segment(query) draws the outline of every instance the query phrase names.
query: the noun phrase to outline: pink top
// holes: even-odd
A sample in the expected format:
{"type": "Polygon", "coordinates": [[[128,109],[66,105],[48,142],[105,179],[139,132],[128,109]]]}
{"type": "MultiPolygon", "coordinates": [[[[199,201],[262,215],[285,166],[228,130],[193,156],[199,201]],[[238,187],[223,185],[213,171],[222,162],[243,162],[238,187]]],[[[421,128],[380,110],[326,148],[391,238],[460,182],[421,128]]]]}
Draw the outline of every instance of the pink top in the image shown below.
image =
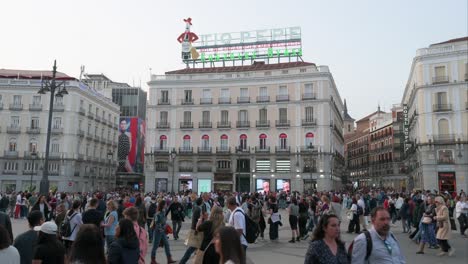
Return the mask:
{"type": "Polygon", "coordinates": [[[147,253],[148,249],[148,236],[147,231],[143,228],[140,227],[136,221],[132,224],[134,224],[134,229],[139,240],[140,256],[138,264],[144,264],[145,262],[145,257],[147,253]]]}

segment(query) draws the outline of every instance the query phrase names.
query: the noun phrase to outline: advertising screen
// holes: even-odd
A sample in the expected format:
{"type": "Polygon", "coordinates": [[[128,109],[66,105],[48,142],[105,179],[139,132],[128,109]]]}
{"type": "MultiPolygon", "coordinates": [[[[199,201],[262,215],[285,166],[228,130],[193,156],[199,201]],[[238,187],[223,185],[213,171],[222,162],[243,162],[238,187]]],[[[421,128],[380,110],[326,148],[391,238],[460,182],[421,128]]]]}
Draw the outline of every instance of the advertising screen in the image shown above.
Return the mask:
{"type": "Polygon", "coordinates": [[[193,188],[193,180],[179,180],[179,191],[183,191],[192,190],[193,188]]]}
{"type": "Polygon", "coordinates": [[[270,191],[270,180],[268,179],[257,179],[256,182],[256,192],[263,193],[269,193],[270,191]]]}
{"type": "Polygon", "coordinates": [[[167,192],[168,179],[157,178],[155,180],[155,191],[158,192],[167,192]]]}
{"type": "Polygon", "coordinates": [[[289,193],[291,191],[290,186],[290,180],[288,179],[276,179],[276,190],[279,191],[284,191],[289,193]]]}
{"type": "Polygon", "coordinates": [[[146,125],[144,120],[136,118],[121,118],[119,125],[118,150],[117,156],[118,160],[118,172],[129,173],[143,173],[144,161],[145,132],[145,127],[146,125]]]}
{"type": "Polygon", "coordinates": [[[209,179],[199,179],[198,182],[198,193],[209,192],[211,192],[211,180],[209,179]]]}

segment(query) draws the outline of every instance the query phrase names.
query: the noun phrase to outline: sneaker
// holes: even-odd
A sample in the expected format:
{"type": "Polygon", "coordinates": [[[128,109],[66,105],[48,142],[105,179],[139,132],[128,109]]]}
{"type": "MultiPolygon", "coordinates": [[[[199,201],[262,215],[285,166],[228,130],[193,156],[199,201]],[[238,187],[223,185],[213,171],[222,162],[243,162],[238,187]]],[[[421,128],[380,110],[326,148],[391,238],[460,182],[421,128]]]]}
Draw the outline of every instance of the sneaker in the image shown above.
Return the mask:
{"type": "Polygon", "coordinates": [[[300,238],[298,236],[296,239],[296,242],[300,242],[300,238]]]}
{"type": "Polygon", "coordinates": [[[293,239],[287,242],[291,243],[295,243],[295,239],[293,238],[293,239]]]}
{"type": "Polygon", "coordinates": [[[420,251],[416,252],[416,254],[424,254],[424,252],[423,251],[420,251]]]}
{"type": "Polygon", "coordinates": [[[447,255],[447,252],[441,252],[436,255],[440,257],[447,255]]]}
{"type": "Polygon", "coordinates": [[[455,249],[453,248],[451,248],[448,253],[448,256],[452,256],[455,252],[455,249]]]}

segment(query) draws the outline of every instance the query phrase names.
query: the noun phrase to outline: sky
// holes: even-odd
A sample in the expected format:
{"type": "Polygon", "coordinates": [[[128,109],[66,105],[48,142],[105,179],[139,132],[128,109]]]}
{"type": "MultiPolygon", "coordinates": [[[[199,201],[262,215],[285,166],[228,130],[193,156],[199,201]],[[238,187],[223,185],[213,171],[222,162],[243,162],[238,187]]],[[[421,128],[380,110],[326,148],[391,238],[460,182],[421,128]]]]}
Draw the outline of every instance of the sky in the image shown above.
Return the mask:
{"type": "Polygon", "coordinates": [[[317,64],[329,66],[342,99],[347,99],[349,114],[357,120],[376,110],[378,104],[387,111],[395,104],[400,103],[411,65],[417,49],[450,39],[468,36],[468,8],[466,0],[320,0],[289,1],[271,0],[238,0],[234,1],[204,0],[193,1],[177,0],[168,1],[146,0],[125,1],[121,0],[23,0],[0,1],[2,33],[0,39],[0,69],[51,70],[55,58],[59,71],[78,78],[81,65],[85,65],[85,73],[103,73],[114,81],[127,83],[148,89],[147,82],[150,78],[150,73],[163,75],[166,71],[185,68],[180,59],[180,46],[176,39],[185,29],[184,18],[191,17],[193,25],[191,30],[199,35],[214,33],[247,31],[251,30],[300,26],[302,31],[303,60],[317,64]]]}

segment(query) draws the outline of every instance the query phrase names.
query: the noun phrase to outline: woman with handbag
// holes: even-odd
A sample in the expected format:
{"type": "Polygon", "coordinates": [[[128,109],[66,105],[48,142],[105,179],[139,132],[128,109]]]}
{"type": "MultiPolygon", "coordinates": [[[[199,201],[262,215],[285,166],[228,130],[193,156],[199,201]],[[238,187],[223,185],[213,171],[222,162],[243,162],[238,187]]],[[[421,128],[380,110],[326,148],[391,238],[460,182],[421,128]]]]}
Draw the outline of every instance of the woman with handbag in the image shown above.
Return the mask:
{"type": "Polygon", "coordinates": [[[435,220],[436,220],[438,228],[436,237],[438,241],[441,248],[441,252],[437,256],[443,256],[447,255],[452,256],[455,251],[449,244],[448,240],[451,234],[451,229],[449,219],[449,210],[446,205],[443,197],[439,196],[435,198],[436,212],[435,220]]]}
{"type": "Polygon", "coordinates": [[[420,225],[421,235],[420,243],[419,246],[419,250],[415,253],[418,254],[424,254],[424,248],[426,243],[430,244],[429,248],[435,248],[437,247],[437,243],[436,241],[434,228],[433,219],[435,215],[435,206],[433,203],[432,197],[428,195],[427,200],[426,210],[424,213],[421,219],[420,225]]]}
{"type": "MultiPolygon", "coordinates": [[[[202,243],[199,250],[197,251],[195,259],[194,264],[202,264],[219,263],[219,256],[216,252],[214,248],[213,239],[215,231],[224,226],[224,218],[223,211],[221,207],[216,206],[212,208],[212,209],[208,220],[202,222],[202,220],[198,221],[196,230],[204,234],[202,243]]],[[[207,214],[204,214],[205,219],[207,214]]]]}
{"type": "Polygon", "coordinates": [[[166,202],[163,200],[158,203],[157,211],[154,217],[153,223],[154,233],[153,244],[151,252],[151,264],[157,264],[156,259],[156,252],[159,245],[162,240],[165,249],[165,253],[167,258],[167,263],[173,263],[177,262],[173,260],[171,255],[170,248],[166,233],[166,219],[165,212],[166,202]]]}

